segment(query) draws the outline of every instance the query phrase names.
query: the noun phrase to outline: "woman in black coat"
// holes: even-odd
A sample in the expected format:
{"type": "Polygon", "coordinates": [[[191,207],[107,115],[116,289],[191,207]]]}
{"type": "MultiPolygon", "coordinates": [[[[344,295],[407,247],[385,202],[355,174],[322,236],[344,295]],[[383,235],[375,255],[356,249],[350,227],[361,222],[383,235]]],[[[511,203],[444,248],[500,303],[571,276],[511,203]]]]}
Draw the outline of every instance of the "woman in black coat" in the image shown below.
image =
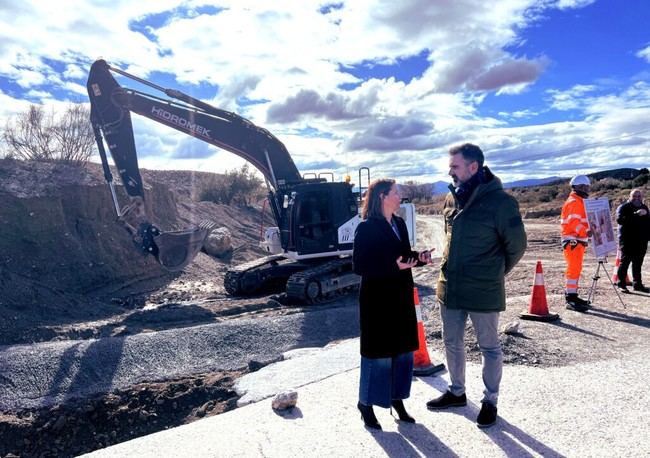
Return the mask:
{"type": "Polygon", "coordinates": [[[410,394],[413,365],[413,353],[418,347],[417,321],[414,302],[411,268],[431,262],[431,253],[428,249],[419,253],[411,249],[406,225],[402,218],[396,216],[401,200],[395,180],[379,179],[369,185],[362,211],[362,220],[355,233],[353,254],[354,272],[361,276],[360,297],[360,349],[361,357],[359,399],[358,406],[366,427],[381,429],[373,410],[373,405],[395,408],[401,421],[412,422],[416,421],[405,411],[403,402],[410,394]]]}

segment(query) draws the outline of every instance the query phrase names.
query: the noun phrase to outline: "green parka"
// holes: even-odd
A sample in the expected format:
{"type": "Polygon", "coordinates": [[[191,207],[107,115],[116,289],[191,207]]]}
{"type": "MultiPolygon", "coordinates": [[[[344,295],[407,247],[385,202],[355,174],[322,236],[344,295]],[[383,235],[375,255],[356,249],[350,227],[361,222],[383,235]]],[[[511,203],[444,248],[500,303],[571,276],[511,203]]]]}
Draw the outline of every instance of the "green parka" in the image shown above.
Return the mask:
{"type": "Polygon", "coordinates": [[[523,255],[527,244],[526,235],[516,199],[505,192],[500,180],[485,167],[486,182],[477,185],[464,207],[460,208],[453,186],[446,198],[443,210],[445,223],[446,241],[437,288],[437,297],[447,308],[483,312],[505,311],[505,275],[510,272],[523,255]]]}

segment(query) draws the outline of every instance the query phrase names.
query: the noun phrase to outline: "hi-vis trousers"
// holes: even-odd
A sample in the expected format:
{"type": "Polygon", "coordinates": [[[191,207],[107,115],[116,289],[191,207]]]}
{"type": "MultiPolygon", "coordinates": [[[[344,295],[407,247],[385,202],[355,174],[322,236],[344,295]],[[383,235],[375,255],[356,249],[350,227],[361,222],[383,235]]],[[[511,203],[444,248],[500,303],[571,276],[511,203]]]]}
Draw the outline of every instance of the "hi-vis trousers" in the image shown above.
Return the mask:
{"type": "Polygon", "coordinates": [[[565,273],[565,290],[566,294],[577,294],[579,279],[581,274],[584,254],[586,247],[580,243],[573,247],[567,245],[564,249],[564,257],[567,265],[565,273]]]}

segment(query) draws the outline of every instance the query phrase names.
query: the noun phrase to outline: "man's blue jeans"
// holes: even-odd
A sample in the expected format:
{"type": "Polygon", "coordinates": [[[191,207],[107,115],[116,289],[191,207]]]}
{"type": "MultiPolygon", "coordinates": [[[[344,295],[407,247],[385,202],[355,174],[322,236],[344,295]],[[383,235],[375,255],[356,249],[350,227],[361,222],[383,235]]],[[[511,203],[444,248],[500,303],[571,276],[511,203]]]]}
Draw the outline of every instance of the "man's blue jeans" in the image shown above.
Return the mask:
{"type": "Polygon", "coordinates": [[[467,318],[471,318],[483,359],[482,377],[485,388],[482,402],[488,402],[496,406],[498,400],[499,388],[502,375],[503,356],[498,333],[499,312],[473,312],[457,309],[449,309],[441,304],[440,311],[443,328],[443,335],[448,369],[450,376],[451,384],[448,390],[453,394],[458,396],[465,393],[465,369],[466,365],[464,340],[467,318]]]}

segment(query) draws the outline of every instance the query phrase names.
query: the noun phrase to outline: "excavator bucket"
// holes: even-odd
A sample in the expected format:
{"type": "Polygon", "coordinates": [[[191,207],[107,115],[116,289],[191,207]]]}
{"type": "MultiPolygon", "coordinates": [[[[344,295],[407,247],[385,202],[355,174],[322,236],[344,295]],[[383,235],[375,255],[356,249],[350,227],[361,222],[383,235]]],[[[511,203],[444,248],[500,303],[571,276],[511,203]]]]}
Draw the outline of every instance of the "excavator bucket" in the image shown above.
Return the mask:
{"type": "MultiPolygon", "coordinates": [[[[210,229],[204,227],[193,227],[183,230],[162,232],[155,226],[146,222],[140,225],[135,236],[133,237],[133,241],[144,254],[152,254],[160,264],[166,269],[170,271],[176,271],[181,270],[192,261],[201,249],[210,229]]],[[[124,226],[129,230],[129,225],[124,226]]]]}
{"type": "Polygon", "coordinates": [[[157,261],[166,269],[170,271],[176,271],[181,270],[192,261],[201,249],[208,232],[207,230],[199,228],[193,228],[179,231],[162,232],[158,235],[154,237],[154,242],[157,247],[158,252],[156,256],[157,261]]]}

